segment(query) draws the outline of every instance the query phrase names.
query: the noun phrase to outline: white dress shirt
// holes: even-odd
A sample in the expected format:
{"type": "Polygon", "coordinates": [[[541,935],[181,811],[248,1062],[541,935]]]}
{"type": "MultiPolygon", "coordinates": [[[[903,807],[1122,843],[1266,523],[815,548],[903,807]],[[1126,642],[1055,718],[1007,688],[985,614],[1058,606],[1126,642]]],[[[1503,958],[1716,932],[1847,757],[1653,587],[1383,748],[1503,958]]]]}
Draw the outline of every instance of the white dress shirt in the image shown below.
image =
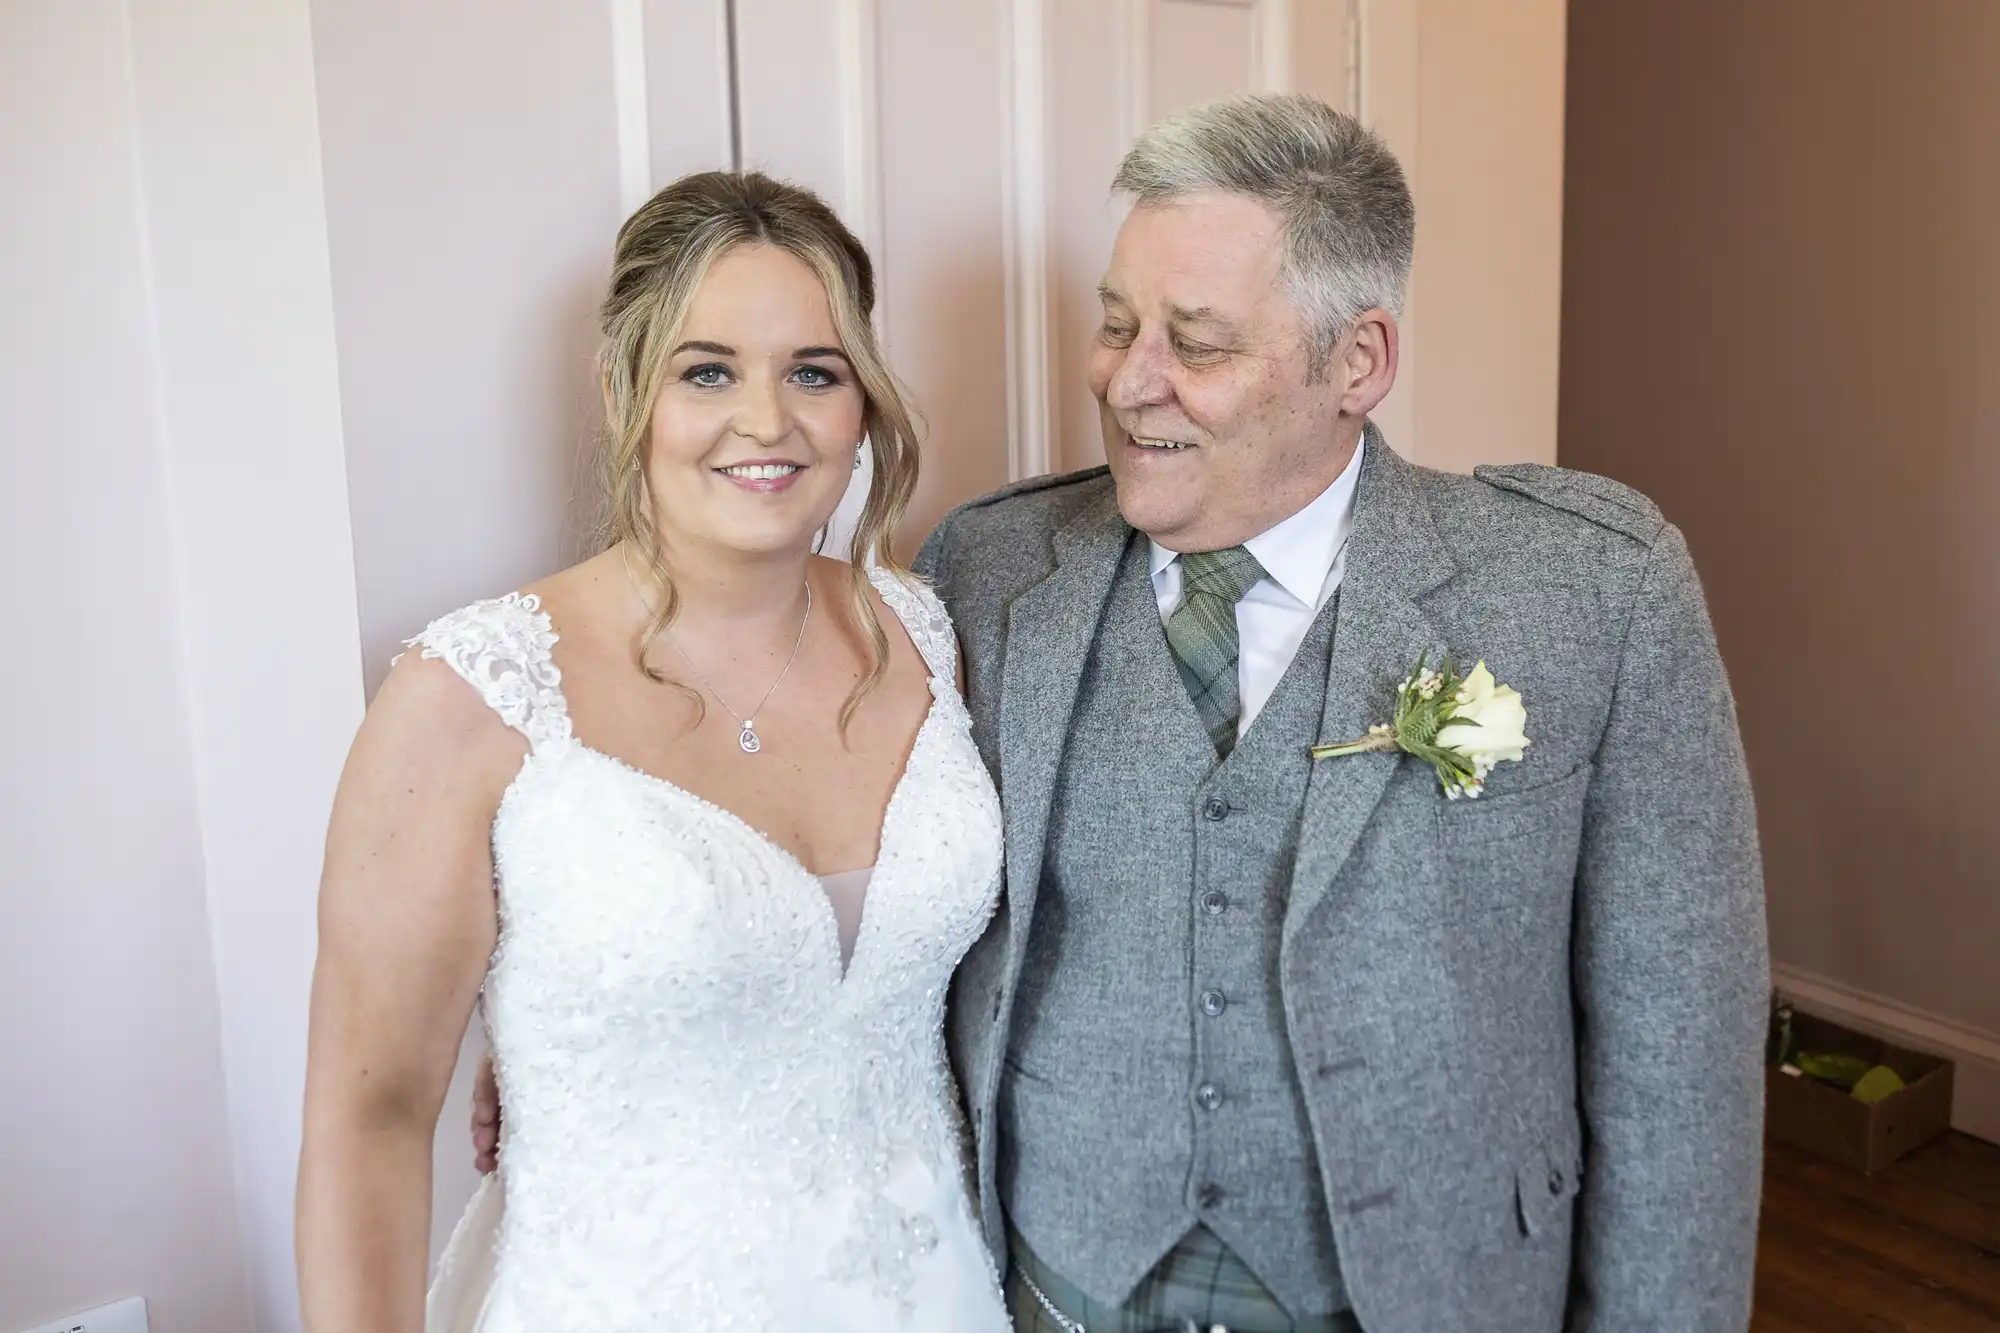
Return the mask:
{"type": "MultiPolygon", "coordinates": [[[[1268,575],[1250,588],[1235,609],[1239,636],[1239,738],[1245,733],[1277,687],[1317,615],[1341,584],[1347,540],[1352,530],[1355,495],[1364,447],[1359,442],[1347,467],[1317,498],[1288,518],[1243,544],[1268,575]]],[[[1178,553],[1152,542],[1150,564],[1152,581],[1163,622],[1180,604],[1182,575],[1178,553]]]]}

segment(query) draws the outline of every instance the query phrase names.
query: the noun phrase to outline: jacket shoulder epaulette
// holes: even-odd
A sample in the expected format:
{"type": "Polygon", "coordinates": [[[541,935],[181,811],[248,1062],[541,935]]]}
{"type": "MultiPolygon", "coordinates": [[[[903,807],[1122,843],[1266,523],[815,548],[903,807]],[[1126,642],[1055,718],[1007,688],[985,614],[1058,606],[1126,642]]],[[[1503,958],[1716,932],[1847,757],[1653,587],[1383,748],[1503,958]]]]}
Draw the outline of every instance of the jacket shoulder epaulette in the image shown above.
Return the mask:
{"type": "Polygon", "coordinates": [[[971,512],[984,510],[1024,496],[1057,493],[1103,479],[1109,472],[1108,467],[1100,466],[1067,473],[1038,475],[1020,480],[1000,489],[958,505],[939,520],[925,540],[911,567],[924,577],[934,580],[939,576],[938,564],[944,559],[944,552],[955,521],[971,512]]]}
{"type": "Polygon", "coordinates": [[[1473,477],[1488,485],[1521,495],[1578,516],[1650,546],[1667,524],[1658,506],[1638,490],[1597,474],[1538,464],[1518,463],[1502,465],[1482,465],[1474,468],[1473,477]]]}
{"type": "Polygon", "coordinates": [[[1023,495],[1073,486],[1096,480],[1108,474],[1108,466],[1099,465],[1095,467],[1064,473],[1043,474],[1023,479],[961,504],[949,512],[940,522],[940,527],[962,513],[987,508],[1023,495]]]}

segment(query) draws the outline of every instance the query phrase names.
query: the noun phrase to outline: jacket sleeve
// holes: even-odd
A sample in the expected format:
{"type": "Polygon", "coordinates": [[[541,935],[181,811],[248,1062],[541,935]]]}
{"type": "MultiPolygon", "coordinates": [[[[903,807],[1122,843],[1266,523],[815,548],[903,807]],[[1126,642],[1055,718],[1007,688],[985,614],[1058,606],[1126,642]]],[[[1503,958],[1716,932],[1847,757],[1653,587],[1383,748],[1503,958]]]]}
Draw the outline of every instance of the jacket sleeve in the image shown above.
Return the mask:
{"type": "Polygon", "coordinates": [[[1741,1331],[1749,1322],[1761,1181],[1764,1047],[1769,977],[1763,891],[1752,797],[1731,694],[1696,575],[1681,533],[1668,526],[1655,541],[1630,619],[1586,809],[1577,888],[1573,965],[1578,1011],[1581,1108],[1589,1137],[1578,1222],[1572,1328],[1588,1333],[1741,1331]]]}

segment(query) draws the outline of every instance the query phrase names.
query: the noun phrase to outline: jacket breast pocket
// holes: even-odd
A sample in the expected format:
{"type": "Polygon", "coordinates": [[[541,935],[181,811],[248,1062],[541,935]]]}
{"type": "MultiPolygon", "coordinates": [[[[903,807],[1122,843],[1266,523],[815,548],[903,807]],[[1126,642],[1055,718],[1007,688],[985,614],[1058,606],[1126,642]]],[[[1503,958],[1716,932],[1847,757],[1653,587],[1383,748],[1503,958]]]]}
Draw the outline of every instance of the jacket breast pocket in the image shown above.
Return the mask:
{"type": "Polygon", "coordinates": [[[1438,804],[1438,838],[1451,877],[1454,901],[1461,910],[1476,914],[1488,911],[1516,912],[1557,895],[1566,904],[1574,879],[1584,805],[1592,769],[1586,764],[1561,778],[1527,790],[1438,804]]]}

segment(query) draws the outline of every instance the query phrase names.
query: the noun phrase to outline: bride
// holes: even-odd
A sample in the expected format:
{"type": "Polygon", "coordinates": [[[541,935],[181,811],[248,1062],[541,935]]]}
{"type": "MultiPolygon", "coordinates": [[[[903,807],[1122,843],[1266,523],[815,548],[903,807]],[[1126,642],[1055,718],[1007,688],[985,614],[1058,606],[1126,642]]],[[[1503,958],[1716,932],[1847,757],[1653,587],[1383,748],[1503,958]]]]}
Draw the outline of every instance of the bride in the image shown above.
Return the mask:
{"type": "Polygon", "coordinates": [[[297,1227],[305,1324],[316,1333],[405,1333],[423,1328],[433,1131],[474,1005],[489,1025],[505,1115],[498,1167],[441,1266],[430,1326],[495,1333],[692,1329],[939,1330],[1003,1333],[1008,1323],[963,1184],[960,1127],[940,1029],[950,972],[993,912],[1001,854],[998,805],[955,684],[955,637],[938,600],[887,554],[918,469],[914,426],[871,331],[872,269],[854,236],[810,193],[755,175],[704,173],[670,185],[621,228],[603,321],[612,543],[599,555],[527,589],[446,614],[415,639],[370,708],[339,785],[322,888],[297,1227]],[[865,437],[877,472],[855,539],[881,563],[852,566],[811,553],[847,487],[865,437]]]}

